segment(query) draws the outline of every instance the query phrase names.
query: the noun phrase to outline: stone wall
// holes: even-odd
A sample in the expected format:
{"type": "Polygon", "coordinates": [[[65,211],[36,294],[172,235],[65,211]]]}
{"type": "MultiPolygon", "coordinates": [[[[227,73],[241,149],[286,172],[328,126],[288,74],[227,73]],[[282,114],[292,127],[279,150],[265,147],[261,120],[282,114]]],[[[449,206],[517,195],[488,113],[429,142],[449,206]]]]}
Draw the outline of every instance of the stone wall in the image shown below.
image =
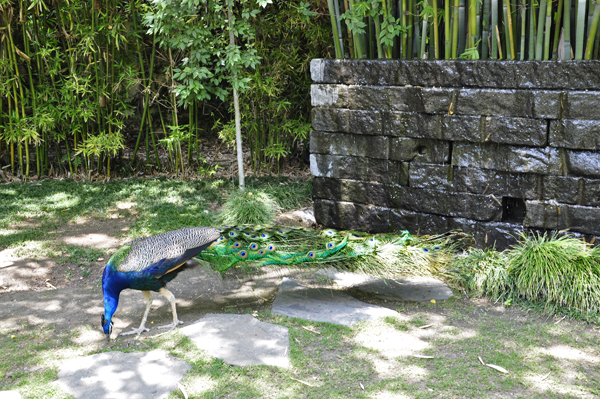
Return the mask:
{"type": "Polygon", "coordinates": [[[513,243],[513,236],[526,227],[539,230],[569,230],[590,240],[600,235],[600,61],[526,62],[492,61],[381,61],[316,59],[311,62],[312,96],[311,170],[314,177],[315,216],[318,222],[330,227],[380,232],[407,229],[416,234],[434,234],[458,229],[472,233],[477,245],[503,248],[513,243]]]}

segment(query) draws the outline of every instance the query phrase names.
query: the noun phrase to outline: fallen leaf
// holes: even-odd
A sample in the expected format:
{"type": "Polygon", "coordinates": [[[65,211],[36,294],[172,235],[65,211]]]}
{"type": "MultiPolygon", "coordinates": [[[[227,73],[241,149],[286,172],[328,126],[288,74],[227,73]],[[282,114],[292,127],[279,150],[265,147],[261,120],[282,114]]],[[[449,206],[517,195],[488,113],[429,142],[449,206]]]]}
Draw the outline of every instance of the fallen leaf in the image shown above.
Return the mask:
{"type": "Polygon", "coordinates": [[[313,387],[315,386],[307,382],[297,379],[293,377],[290,377],[291,379],[306,385],[312,387],[313,387]]]}
{"type": "Polygon", "coordinates": [[[437,302],[435,301],[437,300],[433,299],[431,300],[430,301],[430,302],[435,304],[437,302]]]}
{"type": "Polygon", "coordinates": [[[359,384],[362,390],[366,390],[365,389],[362,383],[359,382],[359,384]]]}
{"type": "Polygon", "coordinates": [[[487,366],[503,373],[510,373],[507,370],[499,366],[492,364],[486,364],[486,366],[487,366]]]}

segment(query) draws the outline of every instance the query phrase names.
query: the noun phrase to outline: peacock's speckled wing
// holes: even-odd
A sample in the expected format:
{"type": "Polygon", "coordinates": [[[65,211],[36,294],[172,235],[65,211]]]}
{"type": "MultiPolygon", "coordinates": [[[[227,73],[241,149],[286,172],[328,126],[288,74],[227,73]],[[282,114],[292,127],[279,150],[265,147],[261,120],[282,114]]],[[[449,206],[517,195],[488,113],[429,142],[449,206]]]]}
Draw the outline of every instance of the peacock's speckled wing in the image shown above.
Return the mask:
{"type": "Polygon", "coordinates": [[[175,266],[184,262],[190,259],[212,244],[220,235],[218,231],[213,228],[205,227],[198,227],[194,228],[187,228],[171,231],[161,234],[133,241],[127,244],[113,255],[115,269],[120,272],[124,272],[143,271],[155,266],[159,262],[162,264],[175,266]],[[120,263],[118,258],[123,259],[120,263]]]}

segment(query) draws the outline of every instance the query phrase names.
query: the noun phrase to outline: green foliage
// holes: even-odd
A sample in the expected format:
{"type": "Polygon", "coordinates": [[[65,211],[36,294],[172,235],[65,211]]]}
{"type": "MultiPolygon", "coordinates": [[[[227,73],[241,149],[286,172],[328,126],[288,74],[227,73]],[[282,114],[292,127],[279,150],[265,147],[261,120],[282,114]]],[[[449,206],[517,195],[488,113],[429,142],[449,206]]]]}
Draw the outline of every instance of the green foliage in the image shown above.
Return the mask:
{"type": "Polygon", "coordinates": [[[234,191],[224,204],[220,217],[223,223],[227,225],[266,224],[272,223],[275,217],[282,209],[277,202],[272,196],[261,190],[254,190],[234,191]]]}
{"type": "Polygon", "coordinates": [[[520,242],[511,249],[503,251],[471,249],[456,259],[445,274],[451,283],[465,291],[468,295],[479,296],[487,296],[495,300],[510,303],[516,299],[536,302],[554,310],[569,309],[584,314],[589,312],[600,313],[600,249],[591,247],[581,240],[567,235],[547,234],[528,235],[524,233],[520,236],[520,242]]]}
{"type": "Polygon", "coordinates": [[[550,2],[545,0],[516,2],[507,0],[453,0],[433,1],[405,0],[394,2],[387,0],[371,0],[359,1],[347,0],[336,5],[333,0],[328,2],[329,12],[332,16],[331,29],[335,46],[342,39],[341,51],[336,52],[338,58],[457,59],[480,59],[539,60],[598,59],[600,55],[600,35],[598,28],[600,17],[600,3],[596,0],[586,0],[550,2]],[[573,32],[577,38],[573,43],[570,38],[573,32]],[[335,11],[339,6],[341,15],[335,11]]]}

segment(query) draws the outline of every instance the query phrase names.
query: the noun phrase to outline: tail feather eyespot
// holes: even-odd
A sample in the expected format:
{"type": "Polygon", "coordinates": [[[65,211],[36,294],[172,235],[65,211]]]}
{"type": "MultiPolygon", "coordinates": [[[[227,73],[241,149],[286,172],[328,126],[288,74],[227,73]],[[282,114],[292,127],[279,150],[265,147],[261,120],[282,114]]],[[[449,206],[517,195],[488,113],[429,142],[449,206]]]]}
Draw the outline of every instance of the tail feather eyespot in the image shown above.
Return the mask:
{"type": "Polygon", "coordinates": [[[250,245],[250,249],[254,250],[258,249],[258,244],[254,243],[253,243],[250,245]]]}
{"type": "Polygon", "coordinates": [[[311,259],[314,259],[316,256],[315,252],[311,251],[309,253],[308,251],[307,257],[311,259]]]}
{"type": "Polygon", "coordinates": [[[275,250],[275,246],[271,244],[267,246],[267,250],[270,251],[270,252],[275,250]]]}
{"type": "Polygon", "coordinates": [[[327,249],[331,249],[335,247],[334,243],[333,242],[329,242],[328,244],[327,242],[327,249]]]}
{"type": "Polygon", "coordinates": [[[243,259],[247,258],[248,254],[248,252],[244,250],[243,250],[238,253],[238,256],[243,259]]]}

